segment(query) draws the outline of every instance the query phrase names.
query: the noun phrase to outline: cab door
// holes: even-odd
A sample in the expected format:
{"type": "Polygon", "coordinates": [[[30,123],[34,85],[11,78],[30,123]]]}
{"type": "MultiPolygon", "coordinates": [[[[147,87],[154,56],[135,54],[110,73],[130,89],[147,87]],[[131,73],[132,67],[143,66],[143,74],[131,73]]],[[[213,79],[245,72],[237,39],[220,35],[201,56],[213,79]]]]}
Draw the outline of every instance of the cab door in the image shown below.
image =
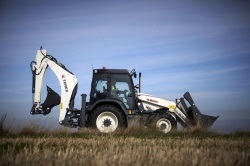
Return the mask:
{"type": "Polygon", "coordinates": [[[130,76],[131,75],[123,74],[113,74],[111,75],[110,84],[110,98],[118,99],[119,100],[125,104],[126,109],[134,110],[135,106],[135,101],[134,90],[132,84],[132,80],[130,76]]]}
{"type": "Polygon", "coordinates": [[[108,97],[109,90],[108,89],[108,75],[106,74],[95,74],[93,77],[91,90],[90,97],[90,101],[89,103],[90,105],[95,103],[97,101],[101,99],[107,99],[108,97]]]}

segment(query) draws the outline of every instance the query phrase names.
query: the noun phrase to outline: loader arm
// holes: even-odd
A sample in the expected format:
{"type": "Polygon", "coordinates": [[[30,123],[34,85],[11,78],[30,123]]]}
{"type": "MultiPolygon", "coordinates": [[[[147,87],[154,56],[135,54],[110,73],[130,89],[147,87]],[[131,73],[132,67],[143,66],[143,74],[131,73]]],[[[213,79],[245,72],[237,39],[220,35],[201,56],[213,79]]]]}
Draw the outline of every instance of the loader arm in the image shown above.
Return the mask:
{"type": "Polygon", "coordinates": [[[33,105],[31,110],[31,114],[43,114],[45,115],[49,113],[54,106],[60,105],[60,109],[59,124],[63,124],[65,121],[67,110],[73,109],[74,105],[74,100],[77,90],[77,77],[60,63],[52,56],[47,54],[46,50],[42,49],[37,51],[36,60],[31,62],[32,80],[33,105]],[[49,66],[57,77],[60,83],[61,89],[61,98],[57,93],[47,86],[47,96],[44,102],[41,105],[41,93],[43,82],[44,77],[46,70],[49,66]]]}
{"type": "Polygon", "coordinates": [[[181,99],[176,99],[176,102],[169,100],[168,100],[142,93],[138,93],[138,98],[141,103],[139,104],[143,106],[141,110],[145,112],[149,111],[155,111],[161,109],[168,109],[167,113],[171,115],[184,127],[192,127],[209,128],[216,120],[219,116],[211,116],[203,114],[202,114],[196,106],[189,92],[186,92],[181,99]],[[185,102],[184,99],[191,105],[188,107],[185,102]]]}

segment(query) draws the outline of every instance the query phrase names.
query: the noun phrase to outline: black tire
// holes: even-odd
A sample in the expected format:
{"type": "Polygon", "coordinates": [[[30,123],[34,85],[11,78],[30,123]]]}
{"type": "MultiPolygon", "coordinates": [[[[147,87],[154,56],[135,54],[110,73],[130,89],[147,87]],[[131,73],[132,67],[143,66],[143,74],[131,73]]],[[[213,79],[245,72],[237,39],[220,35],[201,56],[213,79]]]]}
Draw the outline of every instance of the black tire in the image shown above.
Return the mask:
{"type": "Polygon", "coordinates": [[[101,132],[105,133],[109,133],[113,132],[119,128],[124,128],[126,123],[125,124],[125,119],[124,115],[119,108],[116,107],[112,105],[104,105],[97,107],[92,113],[90,117],[90,125],[91,127],[96,128],[101,132]]]}
{"type": "Polygon", "coordinates": [[[171,115],[165,114],[164,115],[160,115],[155,118],[153,124],[156,128],[158,130],[164,133],[169,133],[167,132],[173,131],[177,129],[177,122],[171,115]]]}

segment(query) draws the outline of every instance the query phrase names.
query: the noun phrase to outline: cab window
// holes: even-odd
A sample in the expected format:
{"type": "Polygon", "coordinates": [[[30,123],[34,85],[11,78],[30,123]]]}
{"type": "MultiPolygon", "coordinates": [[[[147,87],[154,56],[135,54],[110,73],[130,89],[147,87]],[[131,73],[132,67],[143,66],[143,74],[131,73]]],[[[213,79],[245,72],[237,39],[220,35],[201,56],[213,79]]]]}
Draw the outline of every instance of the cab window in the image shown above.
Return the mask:
{"type": "Polygon", "coordinates": [[[90,97],[90,103],[93,103],[97,101],[98,100],[107,98],[108,93],[107,86],[108,81],[107,80],[107,75],[105,74],[100,75],[96,74],[94,77],[92,84],[92,91],[90,97]]]}
{"type": "Polygon", "coordinates": [[[123,102],[127,109],[133,109],[134,105],[133,97],[132,95],[133,93],[131,85],[131,79],[129,75],[123,75],[113,74],[111,78],[111,91],[110,93],[111,97],[115,98],[123,102]]]}

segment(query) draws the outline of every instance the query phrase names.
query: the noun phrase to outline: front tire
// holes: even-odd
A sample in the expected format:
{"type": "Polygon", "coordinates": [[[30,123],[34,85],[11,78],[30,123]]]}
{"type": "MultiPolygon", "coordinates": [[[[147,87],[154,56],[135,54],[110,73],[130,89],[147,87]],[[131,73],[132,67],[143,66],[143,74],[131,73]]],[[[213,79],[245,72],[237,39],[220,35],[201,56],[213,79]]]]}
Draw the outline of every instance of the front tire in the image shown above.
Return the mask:
{"type": "Polygon", "coordinates": [[[155,123],[155,127],[160,131],[164,133],[168,133],[169,132],[177,129],[177,122],[169,115],[164,115],[160,116],[160,117],[156,119],[155,123]]]}
{"type": "Polygon", "coordinates": [[[91,120],[90,118],[91,124],[91,126],[98,129],[101,132],[105,133],[109,133],[113,132],[119,128],[121,128],[125,127],[125,118],[121,110],[114,106],[110,105],[104,105],[96,108],[91,115],[91,120]]]}

